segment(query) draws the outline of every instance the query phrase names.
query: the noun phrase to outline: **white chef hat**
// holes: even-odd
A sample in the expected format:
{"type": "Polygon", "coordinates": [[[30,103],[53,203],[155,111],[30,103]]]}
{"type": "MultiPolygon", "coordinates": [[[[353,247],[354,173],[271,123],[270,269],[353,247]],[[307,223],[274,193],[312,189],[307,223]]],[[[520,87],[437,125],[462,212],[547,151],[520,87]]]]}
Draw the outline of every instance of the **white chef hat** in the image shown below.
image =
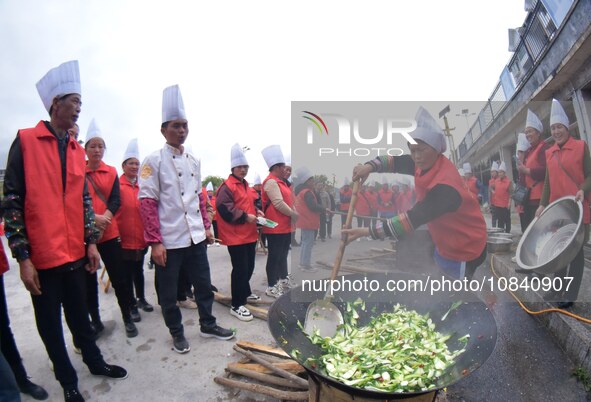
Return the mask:
{"type": "Polygon", "coordinates": [[[86,136],[86,143],[88,143],[91,139],[96,138],[103,138],[102,135],[101,131],[96,121],[93,117],[89,125],[86,136]]]}
{"type": "Polygon", "coordinates": [[[554,99],[552,101],[550,120],[550,125],[558,123],[564,125],[568,130],[569,126],[569,120],[563,108],[558,100],[554,99]]]}
{"type": "Polygon", "coordinates": [[[506,165],[504,161],[500,163],[498,170],[501,171],[506,172],[506,165]]]}
{"type": "Polygon", "coordinates": [[[50,70],[37,82],[36,86],[37,90],[46,109],[49,112],[54,98],[64,96],[70,94],[81,94],[81,87],[78,60],[73,60],[64,63],[50,70]]]}
{"type": "Polygon", "coordinates": [[[214,191],[212,182],[211,181],[207,184],[206,189],[206,191],[212,191],[212,192],[214,191]]]}
{"type": "Polygon", "coordinates": [[[257,173],[255,173],[254,180],[253,184],[255,185],[259,184],[263,184],[261,182],[261,178],[259,174],[257,173]]]}
{"type": "Polygon", "coordinates": [[[311,172],[307,167],[303,166],[297,168],[295,174],[296,179],[299,184],[303,184],[313,176],[311,172]]]}
{"type": "Polygon", "coordinates": [[[168,87],[163,90],[162,113],[162,123],[175,120],[182,119],[186,119],[185,108],[180,89],[178,85],[174,85],[168,87]]]}
{"type": "Polygon", "coordinates": [[[261,151],[263,157],[269,169],[277,164],[285,164],[285,160],[283,154],[279,145],[270,145],[261,151]]]}
{"type": "Polygon", "coordinates": [[[528,150],[531,146],[530,142],[527,139],[525,133],[519,133],[518,136],[517,144],[516,149],[518,151],[522,151],[524,152],[528,150]]]}
{"type": "Polygon", "coordinates": [[[343,186],[347,185],[351,185],[349,184],[351,183],[348,177],[344,177],[343,182],[343,186]]]}
{"type": "Polygon", "coordinates": [[[415,120],[417,124],[417,128],[410,133],[411,137],[416,140],[421,140],[434,148],[437,152],[442,153],[446,151],[446,144],[444,135],[436,120],[431,116],[427,110],[420,106],[417,112],[416,111],[415,120]]]}
{"type": "Polygon", "coordinates": [[[291,153],[287,153],[289,154],[286,154],[284,160],[285,158],[285,164],[286,166],[290,166],[290,167],[292,166],[291,153]]]}
{"type": "Polygon", "coordinates": [[[458,172],[460,175],[460,176],[464,177],[465,175],[464,169],[463,168],[459,168],[458,171],[458,172]]]}
{"type": "Polygon", "coordinates": [[[236,167],[239,166],[249,165],[242,148],[238,143],[237,143],[232,146],[231,151],[231,169],[236,167]]]}
{"type": "Polygon", "coordinates": [[[473,172],[472,171],[470,163],[467,162],[463,164],[463,165],[464,174],[468,174],[473,172]]]}
{"type": "Polygon", "coordinates": [[[491,172],[493,171],[497,171],[499,170],[499,166],[497,162],[493,162],[491,168],[491,172]]]}
{"type": "Polygon", "coordinates": [[[129,159],[132,158],[140,159],[139,155],[138,138],[134,138],[129,141],[129,142],[126,150],[124,154],[123,159],[124,162],[129,159]]]}
{"type": "Polygon", "coordinates": [[[542,123],[536,114],[529,109],[528,108],[526,121],[525,128],[530,127],[535,129],[541,133],[543,130],[543,125],[542,123]]]}

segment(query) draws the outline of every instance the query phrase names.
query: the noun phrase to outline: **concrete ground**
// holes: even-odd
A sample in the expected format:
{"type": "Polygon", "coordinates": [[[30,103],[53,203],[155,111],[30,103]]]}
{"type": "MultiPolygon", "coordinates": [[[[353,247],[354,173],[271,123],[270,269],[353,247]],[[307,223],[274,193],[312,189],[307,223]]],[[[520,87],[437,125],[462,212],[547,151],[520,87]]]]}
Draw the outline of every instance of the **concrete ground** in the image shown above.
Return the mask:
{"type": "MultiPolygon", "coordinates": [[[[197,310],[182,310],[186,336],[192,347],[191,353],[180,355],[172,351],[172,342],[157,306],[154,312],[142,314],[142,321],[137,324],[140,333],[136,338],[126,339],[113,290],[105,294],[101,292],[101,311],[107,330],[97,342],[108,362],[122,365],[129,370],[129,378],[123,381],[106,380],[92,376],[71,346],[71,337],[64,325],[71,358],[79,374],[79,387],[87,401],[274,401],[274,399],[223,387],[212,382],[215,376],[222,375],[227,364],[239,360],[241,356],[232,349],[234,342],[200,338],[199,333],[197,310]]],[[[495,350],[485,365],[447,390],[446,399],[451,401],[586,401],[586,393],[582,385],[573,378],[571,371],[578,366],[562,350],[559,339],[537,320],[523,311],[506,293],[495,292],[491,308],[498,325],[498,338],[495,350]]],[[[47,356],[36,330],[30,299],[20,280],[16,264],[11,259],[11,270],[4,276],[13,331],[26,367],[33,381],[42,385],[49,391],[51,401],[63,400],[61,389],[49,367],[47,356]]],[[[221,326],[237,328],[237,338],[268,345],[275,345],[265,322],[258,319],[245,323],[229,315],[228,308],[215,302],[214,312],[221,326]]],[[[355,262],[346,259],[368,256],[374,247],[389,247],[388,242],[353,242],[347,249],[344,264],[365,266],[370,268],[395,266],[404,270],[415,269],[410,265],[400,268],[391,256],[355,262]]],[[[230,294],[229,278],[231,267],[226,249],[222,246],[208,248],[213,281],[222,293],[230,294]]],[[[313,260],[332,264],[338,247],[336,232],[333,239],[316,243],[313,260]]],[[[256,293],[263,295],[266,287],[265,255],[257,255],[256,267],[251,286],[256,293]]],[[[147,299],[154,304],[153,271],[145,269],[147,299]]],[[[420,265],[429,255],[423,251],[416,255],[415,262],[420,265]]],[[[321,268],[314,278],[329,277],[329,271],[321,268]]],[[[294,262],[297,267],[299,248],[294,248],[294,262]]],[[[476,275],[491,275],[488,266],[476,275]]],[[[22,401],[33,401],[28,397],[24,396],[22,401]]]]}

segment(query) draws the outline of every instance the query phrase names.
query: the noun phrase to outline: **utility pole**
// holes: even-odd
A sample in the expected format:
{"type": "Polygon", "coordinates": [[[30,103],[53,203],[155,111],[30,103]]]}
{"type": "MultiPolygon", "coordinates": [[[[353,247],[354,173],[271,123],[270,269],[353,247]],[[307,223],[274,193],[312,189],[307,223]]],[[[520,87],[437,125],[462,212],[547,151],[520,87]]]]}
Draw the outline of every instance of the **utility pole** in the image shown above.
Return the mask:
{"type": "Polygon", "coordinates": [[[445,107],[439,114],[439,118],[443,117],[445,128],[443,131],[448,140],[449,144],[450,151],[452,163],[457,166],[457,158],[454,140],[451,131],[455,130],[455,127],[451,128],[449,126],[446,114],[450,112],[450,106],[445,107]]]}

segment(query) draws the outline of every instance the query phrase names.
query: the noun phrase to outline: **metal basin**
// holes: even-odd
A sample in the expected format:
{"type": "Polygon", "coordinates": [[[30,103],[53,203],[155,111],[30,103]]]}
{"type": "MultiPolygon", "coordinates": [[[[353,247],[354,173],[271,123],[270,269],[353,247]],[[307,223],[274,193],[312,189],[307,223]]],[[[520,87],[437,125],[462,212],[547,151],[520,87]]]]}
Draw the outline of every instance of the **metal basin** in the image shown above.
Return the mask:
{"type": "Polygon", "coordinates": [[[499,233],[504,232],[504,229],[496,227],[487,227],[487,232],[488,234],[499,233]]]}
{"type": "Polygon", "coordinates": [[[490,233],[488,236],[488,238],[500,238],[513,240],[513,235],[510,233],[501,232],[497,233],[490,233]]]}
{"type": "Polygon", "coordinates": [[[526,230],[519,243],[517,250],[517,263],[520,268],[544,274],[551,274],[563,268],[571,262],[582,246],[584,238],[584,226],[582,222],[583,211],[582,202],[575,202],[574,197],[570,196],[561,198],[548,205],[541,215],[533,220],[526,230]]]}
{"type": "Polygon", "coordinates": [[[506,253],[511,251],[511,247],[513,243],[512,239],[508,239],[501,237],[489,236],[487,240],[487,251],[490,253],[506,253]]]}

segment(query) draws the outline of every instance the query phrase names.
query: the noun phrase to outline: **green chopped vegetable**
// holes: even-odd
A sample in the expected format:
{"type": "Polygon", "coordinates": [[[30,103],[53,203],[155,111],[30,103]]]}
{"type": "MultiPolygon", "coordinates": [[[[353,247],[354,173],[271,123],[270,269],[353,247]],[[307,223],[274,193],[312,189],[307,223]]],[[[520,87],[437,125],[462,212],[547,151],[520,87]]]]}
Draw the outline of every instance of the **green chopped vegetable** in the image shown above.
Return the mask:
{"type": "Polygon", "coordinates": [[[453,303],[448,311],[442,316],[441,321],[444,321],[447,317],[450,312],[458,308],[463,303],[461,300],[453,303]]]}
{"type": "MultiPolygon", "coordinates": [[[[311,335],[307,335],[311,342],[319,346],[324,351],[320,357],[307,359],[306,364],[347,385],[370,390],[386,392],[413,392],[430,390],[434,388],[437,380],[443,373],[465,349],[450,352],[445,342],[450,339],[451,335],[443,335],[435,330],[435,325],[427,315],[421,315],[414,311],[407,310],[398,304],[394,306],[392,312],[385,312],[373,318],[367,326],[357,327],[359,316],[354,306],[366,306],[358,300],[353,303],[348,303],[346,307],[345,320],[334,337],[323,338],[317,330],[311,335]]],[[[468,335],[459,339],[467,339],[468,335]]]]}

